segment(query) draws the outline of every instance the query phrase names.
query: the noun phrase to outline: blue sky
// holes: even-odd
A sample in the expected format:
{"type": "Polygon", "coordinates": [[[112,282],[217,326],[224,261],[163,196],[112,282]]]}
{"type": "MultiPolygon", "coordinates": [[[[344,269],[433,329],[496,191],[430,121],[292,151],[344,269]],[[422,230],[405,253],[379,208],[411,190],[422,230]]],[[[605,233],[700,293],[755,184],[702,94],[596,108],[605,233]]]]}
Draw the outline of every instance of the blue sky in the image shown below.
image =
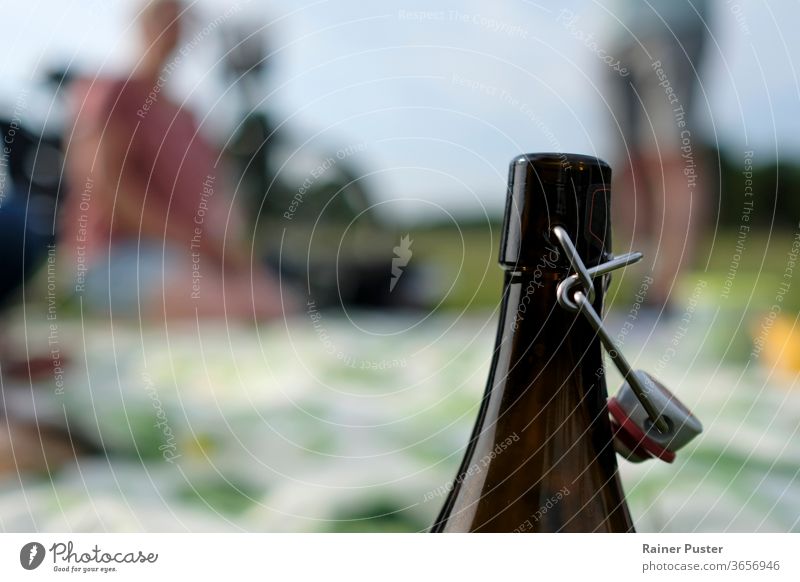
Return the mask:
{"type": "MultiPolygon", "coordinates": [[[[606,42],[610,14],[620,5],[581,0],[553,3],[520,1],[396,2],[241,0],[241,10],[230,18],[267,25],[276,65],[264,95],[276,118],[284,121],[304,150],[321,156],[349,143],[365,145],[350,161],[367,175],[379,200],[418,199],[397,207],[398,215],[495,212],[502,207],[507,162],[522,151],[560,150],[594,154],[613,160],[611,125],[604,107],[602,81],[605,64],[558,21],[559,10],[566,8],[578,15],[577,28],[606,42]]],[[[713,35],[702,70],[703,92],[698,106],[705,138],[734,152],[754,149],[756,163],[800,152],[800,92],[795,57],[800,54],[800,38],[796,33],[800,4],[751,0],[714,1],[710,24],[713,35]]],[[[0,98],[7,108],[13,106],[20,90],[47,65],[70,63],[82,71],[125,71],[135,42],[130,27],[133,2],[129,0],[3,1],[5,51],[0,59],[0,98]]],[[[230,132],[232,96],[219,98],[225,87],[217,63],[222,45],[211,36],[198,45],[173,77],[170,90],[195,108],[212,134],[230,132]]],[[[219,15],[231,2],[203,0],[194,8],[196,31],[219,15]]],[[[39,118],[48,109],[31,95],[27,115],[39,118]]]]}

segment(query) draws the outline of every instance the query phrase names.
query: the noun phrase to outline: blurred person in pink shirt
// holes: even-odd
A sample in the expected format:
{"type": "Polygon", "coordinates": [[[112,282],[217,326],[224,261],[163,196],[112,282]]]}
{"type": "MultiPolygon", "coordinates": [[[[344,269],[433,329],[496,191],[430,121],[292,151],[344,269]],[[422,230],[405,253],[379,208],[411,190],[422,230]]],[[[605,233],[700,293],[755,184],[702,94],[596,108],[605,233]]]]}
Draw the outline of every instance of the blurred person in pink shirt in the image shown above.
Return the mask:
{"type": "Polygon", "coordinates": [[[140,57],[128,79],[93,78],[75,81],[72,97],[73,126],[67,149],[69,189],[60,232],[60,247],[72,255],[77,291],[82,294],[84,312],[148,318],[219,317],[262,320],[281,315],[293,303],[291,297],[283,297],[277,284],[261,266],[253,263],[242,220],[220,166],[220,153],[203,137],[192,114],[170,99],[163,89],[169,74],[180,61],[179,44],[184,7],[179,0],[153,0],[146,2],[138,17],[143,41],[140,57]]]}

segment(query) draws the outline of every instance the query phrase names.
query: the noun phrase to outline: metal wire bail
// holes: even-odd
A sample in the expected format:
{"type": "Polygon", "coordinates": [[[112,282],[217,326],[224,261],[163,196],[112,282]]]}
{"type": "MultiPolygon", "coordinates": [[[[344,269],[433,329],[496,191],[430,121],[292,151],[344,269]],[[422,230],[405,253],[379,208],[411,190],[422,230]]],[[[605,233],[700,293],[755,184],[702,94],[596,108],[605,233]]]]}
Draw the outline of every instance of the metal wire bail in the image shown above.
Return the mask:
{"type": "Polygon", "coordinates": [[[642,252],[633,252],[617,257],[612,256],[607,261],[588,269],[580,257],[574,244],[566,230],[560,226],[555,226],[552,230],[554,236],[564,251],[575,273],[564,279],[557,287],[557,298],[559,305],[570,311],[582,313],[592,326],[618,370],[629,385],[647,413],[654,427],[661,433],[667,433],[670,427],[648,396],[648,389],[631,367],[604,326],[603,321],[592,305],[594,297],[594,286],[593,279],[637,262],[643,258],[642,252]]]}

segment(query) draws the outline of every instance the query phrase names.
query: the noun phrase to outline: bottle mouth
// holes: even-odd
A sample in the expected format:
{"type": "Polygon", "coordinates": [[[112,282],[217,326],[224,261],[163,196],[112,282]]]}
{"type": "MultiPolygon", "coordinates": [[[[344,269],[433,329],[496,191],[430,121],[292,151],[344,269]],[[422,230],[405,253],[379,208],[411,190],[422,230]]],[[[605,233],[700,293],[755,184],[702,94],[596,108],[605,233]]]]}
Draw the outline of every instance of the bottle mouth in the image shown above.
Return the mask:
{"type": "Polygon", "coordinates": [[[520,154],[512,160],[511,165],[515,165],[536,164],[544,166],[559,166],[563,169],[572,169],[574,165],[578,170],[588,166],[598,166],[606,168],[610,171],[610,165],[604,160],[598,157],[583,154],[554,152],[538,152],[532,153],[520,154]]]}
{"type": "Polygon", "coordinates": [[[565,229],[588,264],[596,264],[610,252],[610,195],[611,167],[602,159],[589,155],[553,152],[520,154],[511,160],[509,171],[508,188],[500,255],[500,262],[503,267],[521,271],[537,267],[542,256],[553,246],[552,230],[557,224],[565,229]]]}

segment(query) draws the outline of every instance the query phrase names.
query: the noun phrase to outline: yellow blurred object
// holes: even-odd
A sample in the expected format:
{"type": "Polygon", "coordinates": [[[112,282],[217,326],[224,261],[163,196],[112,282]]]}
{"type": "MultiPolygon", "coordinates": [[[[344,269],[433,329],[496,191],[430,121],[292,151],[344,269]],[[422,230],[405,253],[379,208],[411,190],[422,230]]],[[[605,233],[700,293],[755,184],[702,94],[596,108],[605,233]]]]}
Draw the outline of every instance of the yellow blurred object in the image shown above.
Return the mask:
{"type": "Polygon", "coordinates": [[[787,373],[795,373],[800,372],[800,325],[798,325],[798,316],[779,315],[773,319],[768,317],[760,319],[752,329],[752,334],[754,346],[754,353],[760,353],[762,364],[772,369],[780,370],[787,373]],[[773,325],[767,324],[771,320],[773,325]]]}
{"type": "Polygon", "coordinates": [[[202,433],[198,433],[192,438],[186,439],[182,444],[181,450],[189,457],[197,459],[208,459],[209,456],[214,453],[216,447],[213,438],[209,435],[202,433]]]}

